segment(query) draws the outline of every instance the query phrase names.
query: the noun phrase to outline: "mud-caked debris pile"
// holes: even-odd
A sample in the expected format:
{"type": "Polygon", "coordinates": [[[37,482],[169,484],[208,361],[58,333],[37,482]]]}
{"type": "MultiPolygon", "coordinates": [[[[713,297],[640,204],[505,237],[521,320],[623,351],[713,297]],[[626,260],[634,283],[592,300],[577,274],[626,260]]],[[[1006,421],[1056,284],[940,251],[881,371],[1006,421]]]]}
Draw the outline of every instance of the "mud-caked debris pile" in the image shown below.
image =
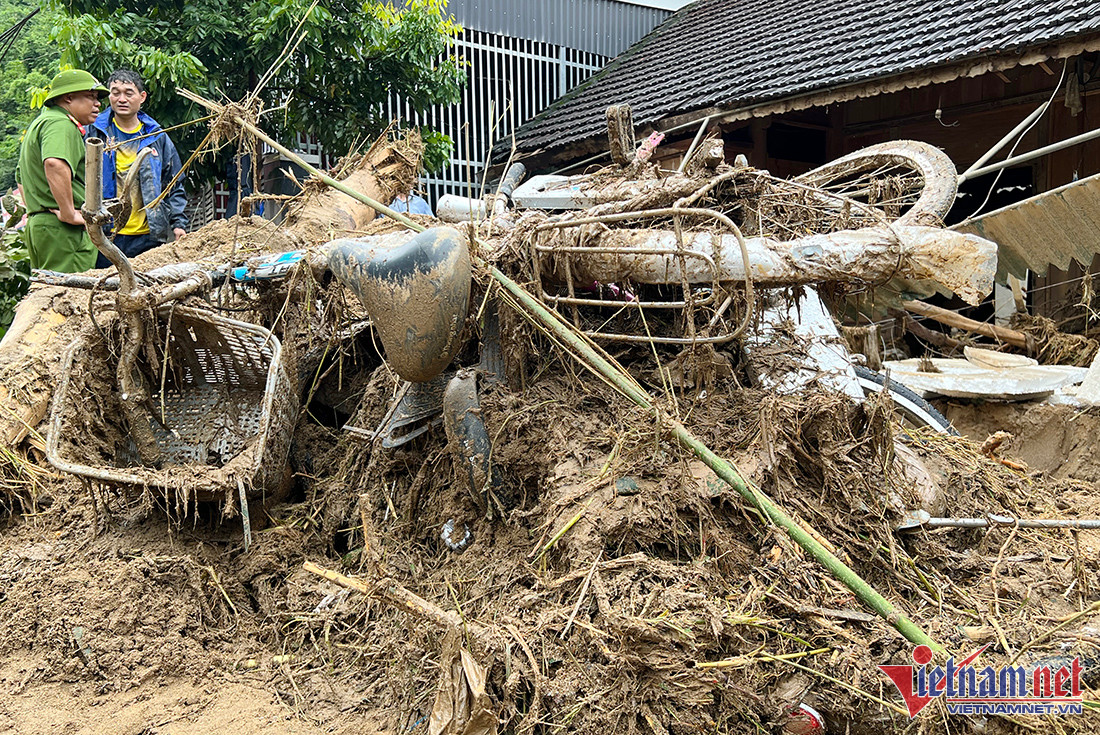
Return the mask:
{"type": "MultiPolygon", "coordinates": [[[[755,733],[1014,732],[1050,724],[1034,714],[975,717],[952,713],[941,696],[915,717],[882,666],[931,666],[981,650],[982,667],[1076,671],[1072,696],[1089,700],[1100,673],[1092,616],[1098,608],[1096,536],[1085,523],[1100,505],[1095,479],[1029,469],[958,435],[942,415],[919,399],[906,410],[891,382],[857,364],[840,337],[833,312],[843,291],[931,282],[974,301],[991,288],[996,246],[937,226],[955,192],[942,186],[945,162],[928,146],[892,143],[790,181],[704,153],[671,176],[643,158],[561,183],[534,178],[464,211],[487,215],[469,223],[374,219],[374,208],[344,193],[313,191],[282,226],[253,217],[217,223],[135,261],[138,273],[184,261],[211,275],[205,291],[137,309],[145,337],[130,346],[108,279],[36,288],[37,309],[0,349],[0,380],[18,417],[1,424],[16,449],[2,473],[10,507],[0,544],[1,616],[22,620],[17,636],[0,637],[0,653],[27,657],[22,686],[86,679],[115,692],[199,673],[209,681],[250,678],[305,718],[335,727],[368,721],[386,733],[755,733]],[[284,418],[287,442],[256,483],[220,454],[227,446],[258,453],[269,439],[242,406],[197,420],[198,436],[183,437],[166,407],[174,382],[203,369],[213,354],[248,362],[237,337],[171,331],[192,310],[265,329],[299,410],[284,418]],[[192,443],[188,461],[151,461],[132,443],[115,364],[128,348],[149,398],[142,405],[154,435],[192,443]],[[50,415],[52,388],[64,378],[90,399],[50,415]],[[79,336],[95,360],[54,360],[79,336]],[[107,598],[124,592],[143,602],[101,616],[107,598]],[[64,460],[96,471],[54,474],[59,446],[64,460]],[[1032,529],[1014,519],[1060,519],[1064,527],[1032,529]],[[51,565],[65,567],[67,583],[47,591],[51,565]],[[987,519],[965,528],[932,522],[950,518],[987,519]]],[[[416,167],[416,147],[375,146],[343,181],[370,200],[388,200],[416,167]]],[[[227,406],[231,370],[208,370],[201,389],[227,406]]],[[[1066,733],[1095,729],[1087,712],[1057,721],[1066,733]]],[[[271,382],[247,400],[268,407],[271,382]]],[[[141,285],[171,289],[164,272],[141,285]]]]}

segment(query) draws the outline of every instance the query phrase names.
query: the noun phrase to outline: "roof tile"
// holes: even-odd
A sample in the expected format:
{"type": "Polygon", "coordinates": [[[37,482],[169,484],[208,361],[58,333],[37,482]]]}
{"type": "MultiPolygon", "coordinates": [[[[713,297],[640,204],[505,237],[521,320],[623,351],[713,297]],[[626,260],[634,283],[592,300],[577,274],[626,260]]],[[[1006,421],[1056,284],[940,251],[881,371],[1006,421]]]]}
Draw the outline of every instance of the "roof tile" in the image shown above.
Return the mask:
{"type": "Polygon", "coordinates": [[[831,3],[809,0],[699,0],[678,12],[578,88],[572,90],[518,130],[515,141],[521,150],[556,147],[604,133],[604,110],[612,103],[631,102],[636,125],[653,123],[668,115],[714,106],[732,108],[862,82],[990,54],[1008,52],[1100,31],[1100,16],[1093,0],[835,0],[831,3]]]}

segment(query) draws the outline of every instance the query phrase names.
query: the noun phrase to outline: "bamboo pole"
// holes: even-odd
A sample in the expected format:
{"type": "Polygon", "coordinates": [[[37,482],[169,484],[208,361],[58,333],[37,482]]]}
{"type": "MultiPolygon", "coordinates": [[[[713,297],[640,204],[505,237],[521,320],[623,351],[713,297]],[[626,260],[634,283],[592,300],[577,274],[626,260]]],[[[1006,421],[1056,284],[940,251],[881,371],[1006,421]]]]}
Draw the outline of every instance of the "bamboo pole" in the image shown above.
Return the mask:
{"type": "MultiPolygon", "coordinates": [[[[652,414],[681,445],[696,455],[747,502],[784,530],[795,542],[818,561],[861,600],[913,643],[927,645],[940,653],[944,649],[838,558],[759,490],[745,481],[729,463],[714,453],[678,422],[664,415],[652,402],[649,395],[618,367],[599,354],[586,339],[517,283],[493,266],[485,264],[492,278],[514,297],[525,310],[576,352],[583,366],[612,385],[626,397],[652,414]]],[[[327,184],[418,232],[426,230],[424,226],[327,176],[267,135],[250,121],[233,114],[234,121],[327,184]]],[[[225,108],[193,94],[181,92],[185,96],[221,114],[225,108]]]]}
{"type": "Polygon", "coordinates": [[[1028,336],[1023,332],[980,322],[964,317],[953,311],[914,300],[904,301],[902,306],[909,311],[932,319],[946,325],[988,337],[1028,351],[1033,351],[1033,345],[1029,346],[1028,336]]]}

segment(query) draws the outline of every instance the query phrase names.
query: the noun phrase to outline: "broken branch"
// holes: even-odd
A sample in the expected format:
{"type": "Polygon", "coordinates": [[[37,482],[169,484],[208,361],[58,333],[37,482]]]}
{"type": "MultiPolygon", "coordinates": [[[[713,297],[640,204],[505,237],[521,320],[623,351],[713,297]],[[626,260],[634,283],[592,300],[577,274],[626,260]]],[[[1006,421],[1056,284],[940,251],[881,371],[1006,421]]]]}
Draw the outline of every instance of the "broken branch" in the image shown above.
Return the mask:
{"type": "Polygon", "coordinates": [[[458,614],[444,610],[438,606],[420,597],[395,581],[388,579],[384,579],[372,584],[326,569],[308,561],[302,566],[306,571],[322,577],[343,587],[354,590],[429,621],[444,629],[467,630],[476,635],[484,633],[483,628],[475,623],[463,621],[458,614]]]}
{"type": "Polygon", "coordinates": [[[976,321],[962,316],[956,312],[919,301],[910,300],[903,302],[902,306],[909,311],[935,320],[946,325],[970,332],[982,335],[1030,352],[1034,352],[1034,344],[1029,344],[1028,336],[1022,332],[976,321]]]}

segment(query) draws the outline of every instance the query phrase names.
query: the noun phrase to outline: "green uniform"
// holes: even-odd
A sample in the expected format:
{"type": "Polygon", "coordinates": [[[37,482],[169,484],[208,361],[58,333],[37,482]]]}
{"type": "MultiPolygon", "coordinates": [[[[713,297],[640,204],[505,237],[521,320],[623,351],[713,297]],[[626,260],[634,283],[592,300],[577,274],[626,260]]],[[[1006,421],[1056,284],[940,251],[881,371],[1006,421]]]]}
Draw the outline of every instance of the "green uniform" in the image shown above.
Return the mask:
{"type": "Polygon", "coordinates": [[[66,161],[72,173],[72,192],[75,207],[79,210],[85,200],[85,146],[80,130],[63,108],[48,105],[29,126],[23,140],[17,171],[29,217],[26,229],[31,267],[70,273],[82,272],[94,268],[97,252],[83,227],[63,223],[50,210],[59,208],[49,187],[44,168],[44,160],[54,158],[66,161]]]}

